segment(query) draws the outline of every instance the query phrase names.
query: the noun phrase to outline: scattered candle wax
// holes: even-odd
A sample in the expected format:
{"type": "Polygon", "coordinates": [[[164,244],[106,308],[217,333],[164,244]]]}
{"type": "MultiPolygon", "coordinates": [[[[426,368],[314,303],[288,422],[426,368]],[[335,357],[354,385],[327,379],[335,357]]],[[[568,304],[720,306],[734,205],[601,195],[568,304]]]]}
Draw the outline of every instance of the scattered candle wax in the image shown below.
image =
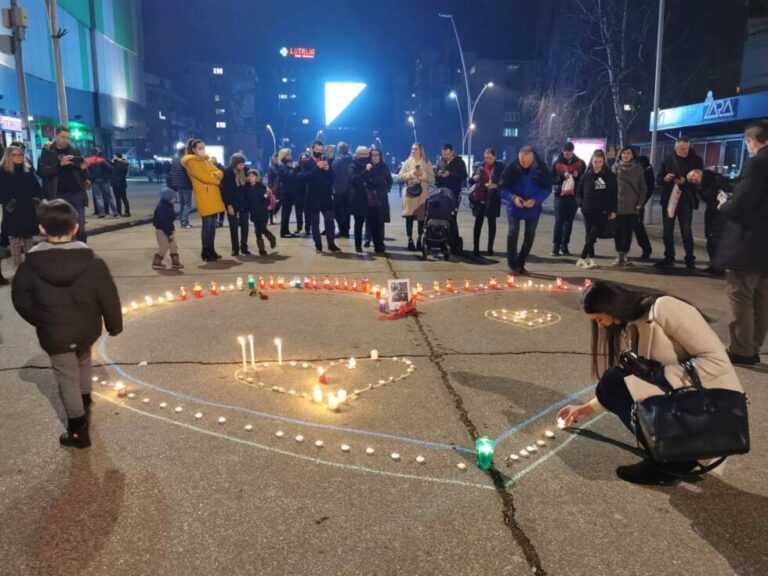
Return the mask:
{"type": "Polygon", "coordinates": [[[557,424],[558,428],[562,430],[566,428],[566,423],[564,419],[562,418],[558,418],[557,420],[557,424]]]}
{"type": "Polygon", "coordinates": [[[509,459],[514,461],[519,460],[519,456],[516,454],[511,454],[509,458],[509,459]]]}
{"type": "Polygon", "coordinates": [[[372,351],[371,349],[370,356],[371,360],[379,360],[379,353],[377,349],[373,349],[372,351]]]}
{"type": "Polygon", "coordinates": [[[460,470],[464,471],[467,469],[467,465],[465,463],[461,462],[457,464],[457,468],[460,470]]]}
{"type": "Polygon", "coordinates": [[[322,440],[318,440],[316,441],[315,442],[315,446],[319,448],[323,447],[324,443],[322,440]]]}
{"type": "Polygon", "coordinates": [[[203,414],[200,412],[196,412],[194,416],[196,419],[201,419],[203,418],[203,414]]]}
{"type": "Polygon", "coordinates": [[[344,452],[348,452],[352,449],[351,448],[348,444],[342,444],[340,447],[340,449],[344,452]]]}
{"type": "Polygon", "coordinates": [[[304,436],[302,435],[298,435],[295,437],[295,441],[298,443],[303,443],[304,441],[304,436]]]}
{"type": "Polygon", "coordinates": [[[218,418],[218,422],[219,424],[223,424],[226,423],[226,418],[222,416],[218,418]]]}
{"type": "Polygon", "coordinates": [[[523,457],[527,457],[529,456],[529,452],[525,449],[521,450],[520,449],[519,455],[523,457]]]}
{"type": "Polygon", "coordinates": [[[159,405],[160,408],[163,409],[167,407],[167,403],[165,402],[161,402],[159,405]]]}
{"type": "Polygon", "coordinates": [[[395,452],[394,451],[391,455],[391,459],[395,461],[399,461],[401,457],[399,453],[395,452]]]}
{"type": "Polygon", "coordinates": [[[425,459],[423,456],[419,455],[416,458],[416,462],[420,464],[424,464],[426,460],[425,459]]]}
{"type": "Polygon", "coordinates": [[[149,404],[150,403],[150,399],[148,398],[143,398],[142,402],[145,404],[149,404]]]}
{"type": "Polygon", "coordinates": [[[248,424],[244,426],[244,429],[247,431],[251,431],[253,430],[253,426],[250,424],[248,424]]]}
{"type": "Polygon", "coordinates": [[[555,438],[555,434],[550,430],[546,430],[545,432],[545,436],[550,439],[555,438]]]}
{"type": "Polygon", "coordinates": [[[275,436],[279,438],[283,438],[285,434],[284,433],[282,430],[277,430],[279,431],[275,432],[275,436]]]}
{"type": "Polygon", "coordinates": [[[178,406],[174,409],[176,413],[180,413],[183,412],[183,408],[180,406],[178,406]]]}
{"type": "Polygon", "coordinates": [[[371,447],[367,447],[365,451],[367,455],[372,455],[375,453],[375,449],[371,447]]]}
{"type": "Polygon", "coordinates": [[[539,447],[543,447],[546,446],[546,442],[543,440],[539,440],[538,439],[537,444],[539,447]]]}

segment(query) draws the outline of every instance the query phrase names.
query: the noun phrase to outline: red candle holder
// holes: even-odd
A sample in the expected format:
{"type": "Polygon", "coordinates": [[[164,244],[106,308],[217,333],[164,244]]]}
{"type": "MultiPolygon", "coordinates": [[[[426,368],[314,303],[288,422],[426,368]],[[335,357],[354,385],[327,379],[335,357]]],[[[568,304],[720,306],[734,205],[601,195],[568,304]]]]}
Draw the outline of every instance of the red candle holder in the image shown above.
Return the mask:
{"type": "Polygon", "coordinates": [[[211,282],[209,289],[211,294],[212,295],[216,296],[220,294],[220,289],[219,285],[215,282],[211,282]]]}
{"type": "Polygon", "coordinates": [[[270,289],[274,289],[275,287],[275,280],[273,276],[270,276],[269,281],[269,287],[270,289]]]}
{"type": "Polygon", "coordinates": [[[311,281],[311,287],[313,290],[317,290],[318,288],[318,282],[316,277],[313,277],[311,281]]]}
{"type": "Polygon", "coordinates": [[[446,291],[450,292],[448,293],[452,293],[454,292],[454,288],[453,281],[450,279],[449,278],[446,282],[446,291]]]}
{"type": "Polygon", "coordinates": [[[201,299],[203,296],[203,289],[201,285],[196,283],[193,287],[193,294],[196,299],[201,299]]]}
{"type": "Polygon", "coordinates": [[[513,275],[508,275],[506,284],[508,288],[514,288],[516,287],[515,278],[513,275]]]}
{"type": "Polygon", "coordinates": [[[362,280],[362,291],[367,294],[370,290],[370,284],[368,279],[367,278],[362,280]]]}
{"type": "Polygon", "coordinates": [[[493,289],[494,290],[498,289],[498,283],[496,279],[495,278],[491,278],[488,284],[489,289],[493,289]]]}
{"type": "Polygon", "coordinates": [[[351,290],[357,292],[358,290],[358,285],[357,281],[352,281],[351,288],[351,290]]]}
{"type": "Polygon", "coordinates": [[[326,276],[323,281],[323,288],[327,290],[330,290],[332,287],[330,279],[326,276]]]}
{"type": "Polygon", "coordinates": [[[335,290],[339,290],[341,286],[340,283],[340,281],[338,277],[337,276],[334,280],[334,288],[335,290]]]}
{"type": "Polygon", "coordinates": [[[188,293],[185,287],[181,286],[179,291],[179,295],[178,297],[180,301],[186,301],[188,298],[188,293]]]}
{"type": "Polygon", "coordinates": [[[266,282],[264,278],[260,276],[258,280],[258,285],[260,290],[264,290],[266,286],[266,282]]]}

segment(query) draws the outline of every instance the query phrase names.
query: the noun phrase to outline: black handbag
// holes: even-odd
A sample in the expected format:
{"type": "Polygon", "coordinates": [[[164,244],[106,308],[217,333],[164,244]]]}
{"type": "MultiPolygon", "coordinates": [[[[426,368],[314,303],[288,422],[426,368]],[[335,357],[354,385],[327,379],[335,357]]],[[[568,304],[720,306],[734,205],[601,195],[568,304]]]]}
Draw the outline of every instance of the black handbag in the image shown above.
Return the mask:
{"type": "Polygon", "coordinates": [[[704,389],[694,364],[689,360],[681,363],[693,385],[675,389],[663,378],[654,378],[654,382],[664,390],[664,395],[653,396],[635,403],[633,411],[633,421],[637,439],[647,450],[655,462],[662,463],[684,462],[717,459],[706,466],[700,465],[699,473],[710,471],[723,462],[727,456],[748,453],[750,449],[747,398],[744,393],[725,389],[704,389]]]}
{"type": "Polygon", "coordinates": [[[422,193],[422,187],[420,183],[418,184],[406,187],[406,196],[413,198],[418,198],[422,193]]]}
{"type": "Polygon", "coordinates": [[[617,217],[611,220],[606,217],[603,226],[601,226],[598,237],[600,239],[612,239],[616,237],[617,227],[617,217]]]}

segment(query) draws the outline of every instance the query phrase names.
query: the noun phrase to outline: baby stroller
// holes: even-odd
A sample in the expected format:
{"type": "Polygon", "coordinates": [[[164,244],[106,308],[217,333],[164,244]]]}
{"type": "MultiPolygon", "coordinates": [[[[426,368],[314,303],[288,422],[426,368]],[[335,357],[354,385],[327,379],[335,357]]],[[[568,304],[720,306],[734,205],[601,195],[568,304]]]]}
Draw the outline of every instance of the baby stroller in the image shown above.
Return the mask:
{"type": "Polygon", "coordinates": [[[456,217],[457,207],[451,191],[446,188],[439,188],[428,197],[425,207],[425,224],[422,242],[422,259],[427,260],[429,254],[436,250],[440,250],[444,256],[445,260],[450,260],[452,253],[460,253],[458,234],[456,227],[456,217]]]}

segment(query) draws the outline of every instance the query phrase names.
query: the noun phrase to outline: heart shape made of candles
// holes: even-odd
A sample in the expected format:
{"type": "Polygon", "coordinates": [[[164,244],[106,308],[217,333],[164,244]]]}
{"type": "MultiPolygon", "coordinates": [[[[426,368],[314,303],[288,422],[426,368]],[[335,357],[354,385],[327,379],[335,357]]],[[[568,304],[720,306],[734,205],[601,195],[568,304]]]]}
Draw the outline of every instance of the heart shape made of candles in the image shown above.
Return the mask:
{"type": "Polygon", "coordinates": [[[550,327],[558,324],[561,320],[561,316],[553,312],[541,309],[527,309],[519,310],[498,309],[485,311],[485,317],[494,320],[510,324],[525,329],[534,329],[550,327]]]}

